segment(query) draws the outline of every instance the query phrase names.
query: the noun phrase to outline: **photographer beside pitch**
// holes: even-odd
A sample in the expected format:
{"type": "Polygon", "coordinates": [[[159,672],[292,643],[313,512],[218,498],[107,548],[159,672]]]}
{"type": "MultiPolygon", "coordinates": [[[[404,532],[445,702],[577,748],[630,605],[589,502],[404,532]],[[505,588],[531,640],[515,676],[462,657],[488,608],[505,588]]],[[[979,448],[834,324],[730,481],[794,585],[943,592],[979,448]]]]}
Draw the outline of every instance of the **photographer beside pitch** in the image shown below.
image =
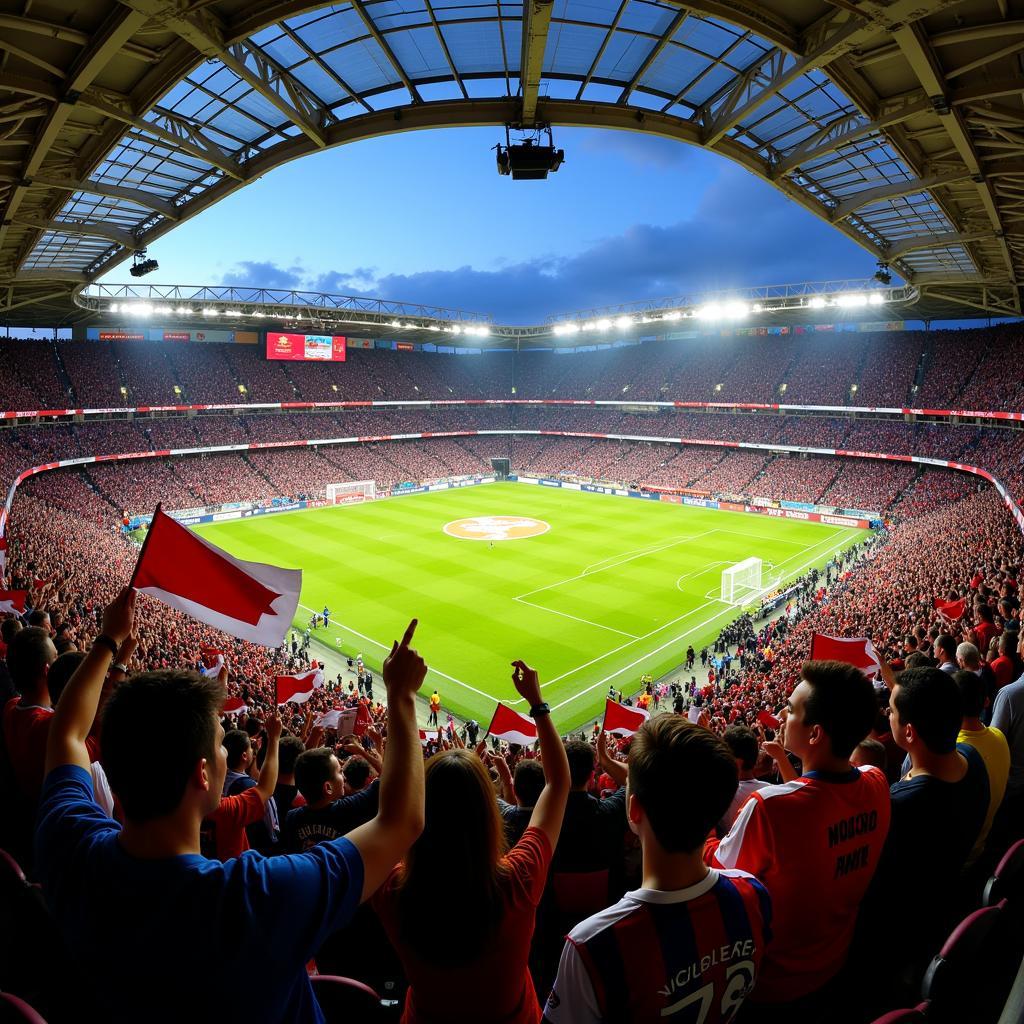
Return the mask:
{"type": "Polygon", "coordinates": [[[124,828],[104,814],[94,800],[86,741],[113,655],[135,626],[135,592],[126,587],[103,613],[102,632],[63,693],[50,730],[36,836],[36,861],[48,902],[80,967],[95,981],[94,995],[107,1021],[253,1020],[323,1022],[304,967],[329,934],[341,927],[384,880],[422,831],[424,818],[423,764],[413,701],[427,671],[423,659],[409,646],[417,623],[413,620],[386,660],[383,674],[388,693],[388,754],[380,781],[380,808],[376,817],[347,836],[295,855],[266,858],[252,851],[223,864],[200,856],[200,823],[217,805],[227,769],[219,713],[225,692],[217,682],[190,671],[145,671],[120,686],[107,703],[100,740],[110,783],[124,811],[124,828]],[[167,753],[153,758],[153,725],[175,739],[167,753]]]}

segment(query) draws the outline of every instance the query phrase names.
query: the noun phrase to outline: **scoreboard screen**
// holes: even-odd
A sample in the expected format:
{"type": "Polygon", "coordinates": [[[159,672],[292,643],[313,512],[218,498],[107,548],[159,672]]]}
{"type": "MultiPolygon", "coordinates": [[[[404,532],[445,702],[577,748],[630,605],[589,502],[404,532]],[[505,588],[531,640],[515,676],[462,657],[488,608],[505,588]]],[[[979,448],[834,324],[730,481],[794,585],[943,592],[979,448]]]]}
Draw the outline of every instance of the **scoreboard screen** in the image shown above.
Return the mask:
{"type": "Polygon", "coordinates": [[[339,336],[296,334],[268,331],[266,355],[269,360],[284,360],[340,362],[346,359],[346,338],[339,336]]]}

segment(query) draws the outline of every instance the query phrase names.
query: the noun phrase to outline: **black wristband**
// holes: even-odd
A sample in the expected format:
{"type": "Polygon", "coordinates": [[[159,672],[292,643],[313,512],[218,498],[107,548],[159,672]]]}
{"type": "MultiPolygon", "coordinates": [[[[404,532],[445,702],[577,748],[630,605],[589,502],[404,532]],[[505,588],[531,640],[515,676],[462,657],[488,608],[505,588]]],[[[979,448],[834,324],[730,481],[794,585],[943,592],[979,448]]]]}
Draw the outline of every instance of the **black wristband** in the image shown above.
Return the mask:
{"type": "Polygon", "coordinates": [[[550,714],[550,706],[545,702],[543,702],[530,708],[530,717],[535,719],[539,716],[550,714]]]}
{"type": "Polygon", "coordinates": [[[110,636],[101,633],[94,639],[94,645],[99,644],[109,649],[112,656],[116,657],[119,648],[117,643],[110,636]]]}

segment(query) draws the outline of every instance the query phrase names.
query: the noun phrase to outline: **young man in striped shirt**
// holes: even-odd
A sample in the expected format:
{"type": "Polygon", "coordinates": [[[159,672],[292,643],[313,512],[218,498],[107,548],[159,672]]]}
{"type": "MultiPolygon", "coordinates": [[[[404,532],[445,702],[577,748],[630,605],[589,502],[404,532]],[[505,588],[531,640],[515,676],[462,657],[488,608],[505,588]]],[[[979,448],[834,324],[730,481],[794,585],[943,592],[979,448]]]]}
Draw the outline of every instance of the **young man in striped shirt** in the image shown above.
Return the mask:
{"type": "Polygon", "coordinates": [[[549,1024],[632,1024],[672,1017],[712,1024],[730,1021],[754,983],[770,933],[770,900],[764,887],[746,872],[709,868],[702,860],[703,841],[728,808],[737,787],[738,773],[733,753],[718,736],[679,717],[666,715],[646,723],[634,737],[629,755],[627,817],[631,829],[639,836],[643,855],[643,885],[613,906],[580,923],[568,937],[544,1015],[549,1024]]]}

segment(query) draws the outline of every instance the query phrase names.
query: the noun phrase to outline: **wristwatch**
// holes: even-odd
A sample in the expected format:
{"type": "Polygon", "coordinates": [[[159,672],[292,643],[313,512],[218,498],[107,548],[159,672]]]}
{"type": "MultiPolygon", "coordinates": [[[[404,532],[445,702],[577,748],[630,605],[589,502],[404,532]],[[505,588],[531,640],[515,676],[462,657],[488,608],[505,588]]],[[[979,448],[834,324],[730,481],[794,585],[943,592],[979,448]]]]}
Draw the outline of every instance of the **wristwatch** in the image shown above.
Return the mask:
{"type": "Polygon", "coordinates": [[[126,665],[122,663],[113,663],[111,667],[110,671],[114,671],[119,672],[125,675],[129,674],[128,673],[128,669],[126,665]]]}
{"type": "Polygon", "coordinates": [[[550,714],[550,708],[547,702],[543,702],[530,708],[530,717],[535,719],[540,716],[550,714]]]}

